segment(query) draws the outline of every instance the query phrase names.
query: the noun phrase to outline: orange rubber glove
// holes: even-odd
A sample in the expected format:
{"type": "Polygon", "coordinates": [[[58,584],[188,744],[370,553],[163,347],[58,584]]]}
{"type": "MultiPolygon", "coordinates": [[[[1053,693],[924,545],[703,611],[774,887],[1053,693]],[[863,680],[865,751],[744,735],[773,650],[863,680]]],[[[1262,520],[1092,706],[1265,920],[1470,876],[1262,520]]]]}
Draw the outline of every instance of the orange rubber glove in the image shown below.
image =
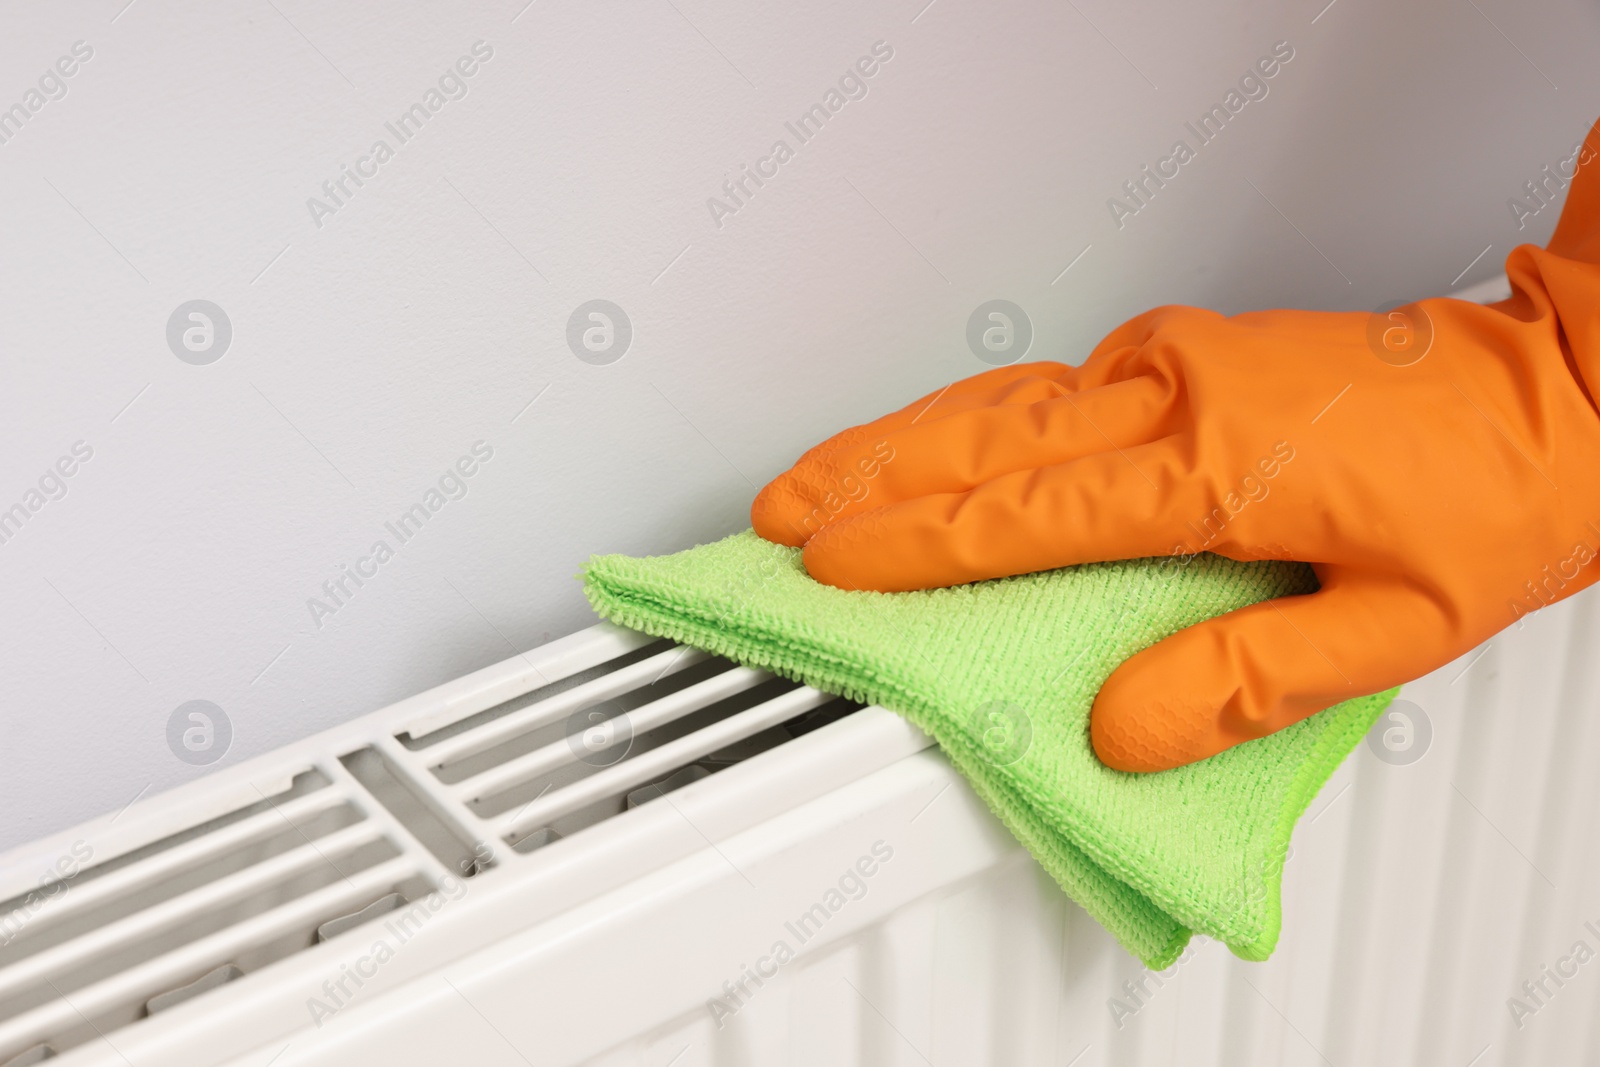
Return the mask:
{"type": "Polygon", "coordinates": [[[814,448],[758,494],[750,517],[762,537],[804,548],[803,562],[815,579],[840,588],[889,591],[945,586],[1079,563],[1210,551],[1236,560],[1295,559],[1313,565],[1321,590],[1254,605],[1179,632],[1127,661],[1105,683],[1093,707],[1091,736],[1101,760],[1123,771],[1153,771],[1186,764],[1285,727],[1329,705],[1403,683],[1450,662],[1532,610],[1585,588],[1600,575],[1600,322],[1600,162],[1599,124],[1588,134],[1565,210],[1548,248],[1517,247],[1506,261],[1514,296],[1493,306],[1430,298],[1390,316],[1281,310],[1227,317],[1187,306],[1157,308],[1115,329],[1080,367],[1048,362],[1004,367],[969,378],[814,448]]]}

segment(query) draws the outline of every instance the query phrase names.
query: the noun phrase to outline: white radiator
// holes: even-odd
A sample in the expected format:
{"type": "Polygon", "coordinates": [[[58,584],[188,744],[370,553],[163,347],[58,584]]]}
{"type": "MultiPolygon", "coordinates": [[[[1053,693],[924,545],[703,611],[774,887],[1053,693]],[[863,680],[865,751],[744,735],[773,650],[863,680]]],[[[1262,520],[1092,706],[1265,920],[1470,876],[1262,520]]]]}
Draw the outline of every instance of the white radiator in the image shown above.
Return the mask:
{"type": "Polygon", "coordinates": [[[1429,721],[1389,719],[1333,778],[1301,824],[1286,872],[1286,934],[1272,961],[1249,965],[1204,942],[1167,974],[1150,976],[1052,885],[916,730],[883,709],[865,708],[603,624],[336,729],[2,857],[0,1062],[73,1065],[598,1064],[634,1067],[753,1064],[894,1065],[1586,1064],[1600,1062],[1600,963],[1573,959],[1574,942],[1600,947],[1600,860],[1595,849],[1600,686],[1591,667],[1597,601],[1591,593],[1549,609],[1403,694],[1429,721]]]}
{"type": "Polygon", "coordinates": [[[895,717],[609,625],[596,626],[274,753],[0,857],[0,1065],[58,1062],[64,1067],[332,1067],[349,1063],[686,1067],[759,1064],[974,1067],[1600,1064],[1600,744],[1595,591],[1536,614],[1456,664],[1416,683],[1324,789],[1297,830],[1285,876],[1285,933],[1272,961],[1249,965],[1202,941],[1168,973],[1150,975],[1063,896],[913,727],[895,717]]]}

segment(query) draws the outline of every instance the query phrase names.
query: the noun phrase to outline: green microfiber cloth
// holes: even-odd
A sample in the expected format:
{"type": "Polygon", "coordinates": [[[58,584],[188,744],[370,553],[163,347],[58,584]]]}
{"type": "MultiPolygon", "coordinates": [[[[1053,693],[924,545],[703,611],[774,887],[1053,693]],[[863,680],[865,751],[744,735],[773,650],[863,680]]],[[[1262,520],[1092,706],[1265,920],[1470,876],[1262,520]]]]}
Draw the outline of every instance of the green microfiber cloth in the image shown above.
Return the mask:
{"type": "Polygon", "coordinates": [[[597,556],[584,566],[585,593],[601,617],[898,713],[931,735],[984,801],[1068,893],[1152,970],[1171,966],[1195,931],[1224,942],[1242,959],[1265,960],[1279,937],[1281,872],[1292,828],[1317,791],[1392,699],[1394,691],[1347,701],[1283,730],[1190,766],[1154,774],[1120,773],[1101,764],[1090,746],[1089,717],[1093,698],[1112,670],[1135,653],[1184,627],[1264,599],[1315,590],[1311,568],[1291,562],[1240,563],[1211,555],[1087,565],[943,589],[891,594],[840,590],[813,581],[803,569],[799,550],[772,544],[749,532],[663,557],[597,556]]]}

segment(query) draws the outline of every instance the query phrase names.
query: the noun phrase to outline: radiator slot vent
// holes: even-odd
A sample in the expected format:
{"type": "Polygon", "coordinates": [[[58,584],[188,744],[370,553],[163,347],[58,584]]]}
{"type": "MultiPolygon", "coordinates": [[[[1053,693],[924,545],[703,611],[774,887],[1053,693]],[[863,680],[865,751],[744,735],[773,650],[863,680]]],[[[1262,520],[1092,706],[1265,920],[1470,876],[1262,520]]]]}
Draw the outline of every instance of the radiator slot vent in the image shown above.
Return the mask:
{"type": "MultiPolygon", "coordinates": [[[[578,710],[573,717],[541,729],[543,743],[510,758],[493,760],[479,774],[460,780],[479,795],[468,801],[475,815],[489,820],[534,799],[642,757],[663,746],[696,733],[797,688],[792,683],[740,668],[736,672],[725,668],[662,694],[650,690],[578,710]]],[[[482,756],[499,755],[498,748],[482,756]]]]}
{"type": "Polygon", "coordinates": [[[503,722],[496,730],[470,733],[471,745],[458,744],[445,748],[442,760],[424,747],[419,752],[441,783],[454,785],[549,745],[559,743],[598,714],[606,718],[633,712],[726,672],[731,664],[707,656],[662,675],[662,669],[673,665],[673,653],[668,653],[664,663],[657,663],[650,674],[659,678],[647,684],[619,691],[612,685],[598,687],[587,697],[559,702],[541,701],[529,706],[530,714],[518,717],[517,723],[503,722]]]}
{"type": "MultiPolygon", "coordinates": [[[[141,864],[157,854],[175,849],[197,838],[204,837],[259,814],[285,802],[326,787],[329,780],[316,768],[308,768],[294,774],[288,789],[222,815],[81,869],[71,876],[58,879],[44,888],[52,892],[58,889],[75,889],[132,865],[141,864]]],[[[37,901],[39,890],[31,890],[0,901],[0,917],[31,912],[30,902],[37,901]]],[[[8,946],[18,934],[0,918],[0,936],[8,946]]],[[[6,947],[0,945],[0,966],[9,958],[6,947]]]]}
{"type": "Polygon", "coordinates": [[[656,799],[670,792],[688,785],[709,776],[712,772],[700,764],[692,764],[675,772],[666,778],[628,793],[626,797],[626,807],[630,810],[656,799]]]}
{"type": "MultiPolygon", "coordinates": [[[[188,830],[106,863],[85,869],[79,877],[66,879],[52,887],[50,899],[9,928],[11,935],[0,947],[0,968],[5,968],[44,951],[240,873],[361,821],[361,812],[328,793],[305,802],[308,791],[291,790],[272,800],[256,804],[205,824],[207,834],[188,830]]],[[[0,970],[0,990],[6,989],[4,970],[0,970]]],[[[327,779],[314,775],[325,786],[327,779]]]]}
{"type": "Polygon", "coordinates": [[[553,679],[525,693],[438,729],[414,737],[409,730],[398,733],[395,738],[408,750],[415,750],[436,744],[460,734],[475,731],[492,722],[536,704],[543,703],[568,691],[618,673],[642,661],[659,659],[663,652],[674,653],[683,649],[666,640],[655,640],[569,676],[553,679]]]}

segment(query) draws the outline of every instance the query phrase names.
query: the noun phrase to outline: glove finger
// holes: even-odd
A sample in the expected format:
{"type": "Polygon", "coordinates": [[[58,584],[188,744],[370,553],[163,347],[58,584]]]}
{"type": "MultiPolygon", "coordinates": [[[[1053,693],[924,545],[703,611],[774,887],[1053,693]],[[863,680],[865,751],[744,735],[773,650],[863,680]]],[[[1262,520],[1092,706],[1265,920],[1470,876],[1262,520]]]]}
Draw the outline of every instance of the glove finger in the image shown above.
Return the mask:
{"type": "Polygon", "coordinates": [[[1157,378],[1137,378],[1074,395],[1058,389],[1052,398],[1033,403],[974,407],[934,420],[840,440],[832,451],[809,456],[763,491],[752,508],[752,523],[762,537],[801,545],[823,527],[880,507],[928,495],[965,492],[1009,473],[1061,464],[1096,452],[1145,444],[1171,432],[1170,411],[1175,393],[1157,378]]]}
{"type": "Polygon", "coordinates": [[[1087,562],[1169,554],[1182,548],[1185,520],[1203,512],[1204,481],[1192,476],[1182,437],[1168,437],[1156,442],[1101,452],[1055,466],[1019,471],[990,480],[967,492],[929,495],[870,510],[844,521],[830,524],[807,542],[803,558],[807,570],[819,581],[842,588],[893,591],[945,586],[1087,562]]]}
{"type": "Polygon", "coordinates": [[[1317,593],[1266,601],[1184,629],[1132,657],[1114,671],[1098,693],[1091,715],[1091,740],[1101,760],[1118,771],[1151,772],[1188,764],[1284,728],[1335,703],[1384,690],[1433,670],[1464,650],[1449,647],[1451,627],[1440,606],[1413,585],[1323,567],[1324,583],[1317,593]]]}
{"type": "Polygon", "coordinates": [[[873,447],[889,434],[908,427],[935,422],[950,415],[982,408],[1032,403],[1060,396],[1072,389],[1076,368],[1057,363],[1043,362],[1002,367],[954,382],[874,421],[841,431],[806,451],[791,468],[767,484],[752,503],[751,521],[758,534],[777,543],[800,546],[819,524],[831,520],[826,507],[816,516],[819,504],[853,490],[853,485],[840,486],[843,477],[858,477],[863,459],[874,468],[873,447]],[[808,531],[804,524],[809,516],[813,527],[808,531]]]}
{"type": "Polygon", "coordinates": [[[814,453],[831,451],[840,439],[859,431],[871,436],[894,431],[910,425],[938,420],[955,413],[982,407],[1032,403],[1075,391],[1079,368],[1057,362],[1042,361],[1000,367],[956,381],[923,396],[902,408],[833,436],[808,451],[802,460],[814,453]]]}

